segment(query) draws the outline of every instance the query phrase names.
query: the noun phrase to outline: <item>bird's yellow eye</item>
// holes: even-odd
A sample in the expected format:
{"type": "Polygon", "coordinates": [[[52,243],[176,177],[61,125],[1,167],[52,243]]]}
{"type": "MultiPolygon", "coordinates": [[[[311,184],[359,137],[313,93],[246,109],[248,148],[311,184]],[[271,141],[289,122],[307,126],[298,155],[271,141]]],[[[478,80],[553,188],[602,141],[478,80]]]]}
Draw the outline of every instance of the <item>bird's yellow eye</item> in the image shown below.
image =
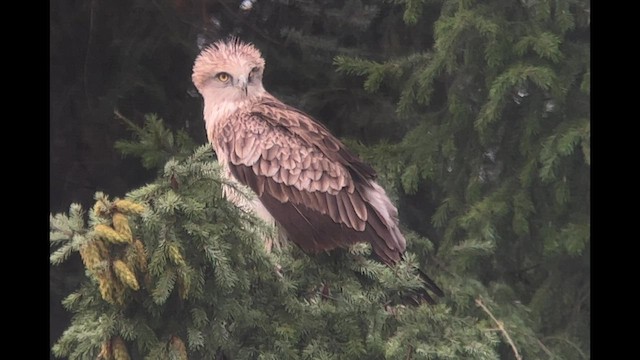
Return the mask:
{"type": "Polygon", "coordinates": [[[217,79],[222,82],[226,82],[229,81],[230,77],[230,75],[226,73],[222,72],[222,73],[217,74],[217,79]]]}

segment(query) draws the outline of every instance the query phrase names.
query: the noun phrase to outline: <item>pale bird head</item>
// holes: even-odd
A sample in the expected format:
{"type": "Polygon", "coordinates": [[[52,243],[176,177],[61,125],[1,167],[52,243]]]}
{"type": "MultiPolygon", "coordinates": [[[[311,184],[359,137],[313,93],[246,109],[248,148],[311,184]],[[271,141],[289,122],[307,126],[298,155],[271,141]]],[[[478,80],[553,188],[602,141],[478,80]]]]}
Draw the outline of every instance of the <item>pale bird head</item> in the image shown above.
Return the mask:
{"type": "Polygon", "coordinates": [[[197,58],[193,68],[192,81],[204,99],[206,103],[216,103],[244,101],[264,94],[262,79],[265,63],[259,50],[251,44],[243,42],[236,38],[231,38],[218,41],[203,50],[197,58]]]}

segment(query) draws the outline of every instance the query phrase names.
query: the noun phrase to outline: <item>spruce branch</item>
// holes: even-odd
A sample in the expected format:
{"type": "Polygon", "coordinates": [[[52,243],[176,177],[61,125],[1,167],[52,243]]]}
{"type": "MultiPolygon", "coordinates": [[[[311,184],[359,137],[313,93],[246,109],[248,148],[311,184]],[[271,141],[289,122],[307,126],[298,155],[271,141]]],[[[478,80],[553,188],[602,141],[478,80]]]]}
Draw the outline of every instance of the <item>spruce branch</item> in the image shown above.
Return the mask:
{"type": "Polygon", "coordinates": [[[480,295],[475,301],[476,305],[480,307],[486,313],[487,313],[498,327],[510,345],[517,360],[523,360],[517,349],[511,337],[504,327],[504,323],[496,318],[487,307],[483,302],[480,295]]]}

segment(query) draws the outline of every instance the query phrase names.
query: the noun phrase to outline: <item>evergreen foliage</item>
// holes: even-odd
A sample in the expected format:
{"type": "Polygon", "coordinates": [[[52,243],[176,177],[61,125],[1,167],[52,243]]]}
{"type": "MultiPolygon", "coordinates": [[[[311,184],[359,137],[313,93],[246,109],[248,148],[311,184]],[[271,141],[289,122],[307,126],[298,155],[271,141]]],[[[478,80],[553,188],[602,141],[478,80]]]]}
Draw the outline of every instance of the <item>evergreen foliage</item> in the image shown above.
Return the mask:
{"type": "MultiPolygon", "coordinates": [[[[369,259],[368,245],[311,257],[291,246],[266,254],[261,240],[274,230],[221,199],[219,171],[209,146],[197,147],[184,131],[170,131],[156,115],[147,115],[144,127],[129,124],[138,139],[118,142],[120,153],[139,157],[146,168],[157,171],[157,179],[117,200],[98,192],[88,217],[78,204],[51,218],[52,264],[57,266],[80,253],[86,273],[81,286],[64,300],[64,305],[74,316],[71,324],[53,348],[55,356],[73,359],[281,359],[533,359],[586,359],[590,357],[590,123],[589,2],[585,0],[489,1],[336,1],[253,2],[253,10],[234,14],[235,1],[214,2],[230,19],[212,32],[245,32],[269,60],[264,81],[278,96],[318,117],[339,135],[358,139],[345,141],[378,171],[381,182],[398,203],[409,246],[407,261],[393,271],[369,259]],[[409,305],[404,301],[420,287],[413,264],[428,272],[447,293],[437,306],[409,305]]],[[[143,33],[127,31],[139,16],[152,13],[171,14],[163,2],[135,5],[139,11],[116,28],[132,40],[118,45],[136,50],[126,69],[149,68],[149,52],[132,44],[143,33]]],[[[181,38],[183,24],[150,37],[146,49],[164,49],[167,42],[191,56],[196,51],[181,38]]],[[[150,96],[169,104],[167,93],[155,89],[154,77],[142,71],[138,83],[115,77],[129,91],[144,84],[150,96]]],[[[191,111],[168,111],[173,122],[190,118],[191,111]]],[[[156,55],[163,73],[169,56],[156,55]]],[[[123,91],[115,90],[102,100],[122,97],[123,91]]],[[[107,110],[111,122],[112,106],[99,105],[107,110]]],[[[127,60],[127,51],[117,57],[127,60]]]]}
{"type": "MultiPolygon", "coordinates": [[[[459,276],[477,278],[490,289],[498,284],[508,290],[506,299],[527,304],[529,329],[514,327],[515,334],[541,334],[540,348],[547,354],[570,359],[588,358],[589,338],[590,291],[589,274],[590,212],[589,15],[589,1],[484,2],[462,1],[443,1],[441,16],[434,24],[435,44],[431,52],[377,62],[338,55],[335,60],[339,71],[364,77],[365,91],[377,91],[382,79],[396,90],[398,118],[419,118],[419,124],[398,143],[358,149],[407,195],[416,194],[420,188],[430,188],[428,193],[421,192],[423,202],[437,204],[430,221],[437,230],[437,256],[441,263],[459,276]],[[429,107],[437,86],[441,86],[446,97],[446,106],[429,107]]],[[[418,2],[406,1],[405,21],[411,26],[421,11],[415,11],[418,2]]],[[[517,345],[534,349],[536,345],[522,338],[517,345]]]]}
{"type": "MultiPolygon", "coordinates": [[[[78,204],[72,205],[68,214],[57,214],[51,218],[51,244],[59,247],[51,254],[51,262],[58,265],[74,251],[79,251],[89,278],[64,300],[65,307],[75,314],[71,325],[54,347],[54,354],[72,359],[122,359],[125,353],[132,358],[164,359],[188,357],[200,359],[276,359],[289,358],[364,359],[414,356],[418,358],[472,356],[478,359],[495,359],[496,334],[485,330],[478,318],[444,305],[404,305],[405,296],[415,293],[422,285],[415,268],[418,263],[416,256],[408,252],[406,261],[393,269],[370,259],[370,245],[361,244],[347,250],[309,257],[294,246],[287,246],[273,253],[265,253],[262,240],[274,230],[221,198],[219,169],[209,145],[204,145],[182,160],[171,159],[165,164],[156,181],[129,193],[126,199],[110,199],[102,193],[96,193],[96,202],[85,225],[85,215],[78,204]]],[[[142,154],[150,160],[167,151],[157,144],[169,145],[169,141],[150,141],[160,134],[172,138],[160,122],[152,121],[138,134],[140,147],[149,146],[142,154]]],[[[413,235],[409,240],[429,246],[428,241],[413,235]]],[[[125,149],[133,144],[122,143],[125,149]]],[[[249,196],[245,189],[237,189],[249,196]]]]}

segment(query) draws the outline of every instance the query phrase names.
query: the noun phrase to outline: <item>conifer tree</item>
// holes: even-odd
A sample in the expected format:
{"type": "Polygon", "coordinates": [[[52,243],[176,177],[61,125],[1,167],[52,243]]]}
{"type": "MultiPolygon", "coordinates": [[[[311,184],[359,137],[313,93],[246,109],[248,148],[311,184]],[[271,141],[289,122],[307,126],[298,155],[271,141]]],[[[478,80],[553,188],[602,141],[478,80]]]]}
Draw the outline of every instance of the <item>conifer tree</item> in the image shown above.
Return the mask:
{"type": "MultiPolygon", "coordinates": [[[[538,356],[560,356],[571,359],[589,358],[590,283],[589,278],[590,207],[589,20],[590,5],[588,1],[488,1],[444,1],[434,28],[434,46],[427,51],[379,61],[341,56],[334,59],[340,71],[365,77],[364,89],[373,92],[391,88],[397,95],[397,113],[399,121],[414,121],[418,124],[399,142],[361,150],[408,197],[435,207],[429,219],[436,230],[432,237],[438,250],[437,259],[456,275],[478,279],[502,304],[499,315],[511,317],[524,304],[529,315],[511,321],[513,342],[520,348],[531,349],[539,347],[538,356]],[[526,339],[538,333],[539,345],[526,339]]],[[[430,8],[421,1],[405,1],[404,19],[408,27],[421,27],[422,15],[430,8]]]]}
{"type": "Polygon", "coordinates": [[[75,318],[52,350],[57,356],[73,359],[224,359],[420,359],[469,358],[474,359],[589,358],[589,175],[590,167],[589,85],[589,1],[418,1],[387,1],[309,2],[260,2],[249,15],[269,37],[284,36],[288,44],[297,44],[301,54],[321,64],[310,70],[280,47],[260,46],[273,57],[271,81],[293,83],[283,94],[295,93],[308,81],[325,86],[292,100],[320,115],[330,106],[339,116],[327,118],[329,127],[373,145],[349,141],[359,154],[374,165],[388,191],[395,193],[410,245],[407,260],[394,272],[369,259],[370,247],[362,246],[312,257],[291,246],[266,255],[261,240],[271,229],[221,199],[218,167],[208,146],[196,147],[184,132],[171,133],[157,117],[149,116],[145,126],[136,130],[137,140],[118,144],[121,152],[140,157],[144,166],[159,171],[156,180],[119,200],[97,192],[93,209],[85,211],[78,205],[51,218],[52,264],[80,255],[86,268],[86,280],[63,302],[75,318]],[[402,300],[420,286],[412,265],[426,269],[446,291],[438,306],[408,306],[402,300]],[[339,73],[327,72],[322,62],[333,53],[339,73]],[[363,91],[350,87],[363,76],[363,91]],[[291,20],[286,29],[276,19],[280,16],[291,20]]]}
{"type": "MultiPolygon", "coordinates": [[[[86,268],[87,281],[64,300],[65,307],[75,314],[72,323],[53,348],[55,355],[72,359],[284,359],[359,359],[413,357],[471,357],[477,359],[496,358],[497,334],[486,330],[483,321],[449,305],[406,305],[404,299],[423,285],[414,268],[419,259],[409,252],[405,261],[393,269],[371,259],[371,246],[361,244],[347,250],[312,256],[302,253],[296,246],[286,246],[272,253],[265,253],[263,239],[272,230],[257,219],[230,204],[221,197],[219,168],[208,145],[201,146],[185,157],[186,148],[171,146],[173,136],[156,117],[149,116],[145,127],[138,132],[140,143],[121,143],[120,148],[135,149],[150,164],[162,154],[173,151],[174,156],[163,165],[156,181],[131,192],[123,199],[112,199],[102,193],[96,193],[95,204],[87,214],[75,203],[67,213],[51,216],[51,243],[57,247],[50,257],[56,265],[78,251],[86,268]],[[163,136],[166,141],[154,141],[163,136]]],[[[410,234],[409,241],[429,247],[429,240],[410,234]]]]}

